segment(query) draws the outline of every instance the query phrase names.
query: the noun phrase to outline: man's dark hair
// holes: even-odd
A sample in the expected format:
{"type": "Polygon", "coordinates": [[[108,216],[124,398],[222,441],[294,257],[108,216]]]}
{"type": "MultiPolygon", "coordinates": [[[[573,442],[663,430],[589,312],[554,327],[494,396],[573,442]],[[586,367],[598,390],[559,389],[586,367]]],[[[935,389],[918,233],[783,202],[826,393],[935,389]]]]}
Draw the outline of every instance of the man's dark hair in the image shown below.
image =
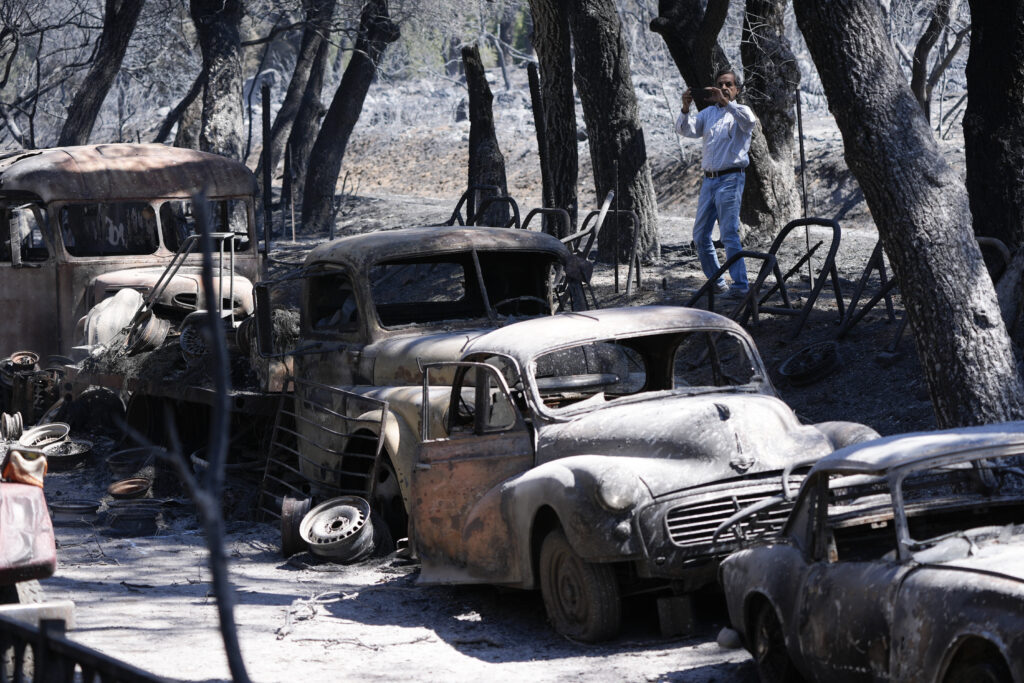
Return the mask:
{"type": "Polygon", "coordinates": [[[716,84],[718,80],[721,76],[728,74],[732,75],[737,89],[738,90],[742,88],[741,80],[737,73],[733,69],[723,69],[717,72],[714,79],[716,84]]]}

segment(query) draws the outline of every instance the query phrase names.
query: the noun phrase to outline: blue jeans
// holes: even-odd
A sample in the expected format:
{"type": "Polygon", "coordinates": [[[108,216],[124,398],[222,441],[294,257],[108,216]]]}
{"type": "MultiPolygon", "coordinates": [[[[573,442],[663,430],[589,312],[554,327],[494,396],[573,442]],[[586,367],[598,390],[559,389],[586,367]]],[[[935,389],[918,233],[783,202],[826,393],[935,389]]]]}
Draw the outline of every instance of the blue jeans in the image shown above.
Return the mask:
{"type": "MultiPolygon", "coordinates": [[[[716,219],[719,225],[721,240],[725,247],[727,259],[742,249],[739,233],[739,212],[745,181],[745,172],[736,172],[712,178],[705,177],[702,182],[693,230],[693,239],[703,272],[708,279],[719,269],[720,265],[712,240],[712,233],[716,219]]],[[[746,292],[749,286],[744,260],[739,259],[728,268],[734,289],[746,292]]],[[[718,282],[724,284],[724,280],[720,278],[718,282]]]]}

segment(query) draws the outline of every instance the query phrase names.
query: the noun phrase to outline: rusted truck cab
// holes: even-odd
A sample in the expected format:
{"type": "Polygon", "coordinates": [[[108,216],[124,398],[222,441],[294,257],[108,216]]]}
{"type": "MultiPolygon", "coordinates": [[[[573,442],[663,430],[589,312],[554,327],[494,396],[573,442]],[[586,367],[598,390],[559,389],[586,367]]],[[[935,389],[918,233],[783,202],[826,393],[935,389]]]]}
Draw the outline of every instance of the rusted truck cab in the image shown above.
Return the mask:
{"type": "MultiPolygon", "coordinates": [[[[424,364],[459,359],[467,343],[483,333],[522,318],[548,316],[556,306],[555,283],[569,258],[569,251],[558,239],[543,233],[504,228],[423,226],[349,236],[321,245],[310,253],[301,270],[288,276],[301,282],[299,339],[292,347],[274,349],[292,356],[294,372],[298,470],[310,480],[314,496],[370,494],[369,473],[383,411],[375,411],[375,418],[353,413],[330,391],[353,387],[404,387],[418,395],[424,364]],[[377,420],[378,427],[346,422],[344,416],[377,420]],[[366,428],[373,438],[352,440],[352,433],[366,428]]],[[[260,301],[257,310],[261,336],[272,327],[269,306],[260,301]]],[[[384,461],[380,476],[395,482],[393,466],[384,461]]],[[[430,375],[438,382],[452,382],[451,372],[430,375]]],[[[398,496],[395,489],[386,498],[398,496]]]]}
{"type": "MultiPolygon", "coordinates": [[[[94,305],[127,287],[148,294],[189,234],[194,232],[192,196],[201,191],[212,201],[213,230],[234,233],[234,271],[238,276],[234,306],[251,307],[251,282],[257,280],[259,268],[253,207],[254,177],[243,164],[212,154],[154,144],[108,144],[12,152],[0,157],[0,309],[5,312],[5,324],[0,327],[0,355],[9,355],[14,349],[30,349],[42,355],[72,355],[78,322],[94,305]]],[[[200,255],[190,255],[156,306],[183,314],[196,309],[201,297],[198,274],[200,255]]]]}

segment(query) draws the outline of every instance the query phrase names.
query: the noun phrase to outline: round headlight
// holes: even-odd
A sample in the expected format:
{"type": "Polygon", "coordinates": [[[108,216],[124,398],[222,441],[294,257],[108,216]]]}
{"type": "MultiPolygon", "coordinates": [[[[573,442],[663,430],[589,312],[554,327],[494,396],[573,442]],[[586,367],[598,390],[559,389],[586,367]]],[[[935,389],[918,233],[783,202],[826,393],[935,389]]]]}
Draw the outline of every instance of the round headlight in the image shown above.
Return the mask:
{"type": "Polygon", "coordinates": [[[598,502],[607,509],[613,511],[623,511],[632,507],[637,503],[639,495],[639,483],[633,474],[617,470],[607,470],[599,478],[596,494],[598,502]]]}

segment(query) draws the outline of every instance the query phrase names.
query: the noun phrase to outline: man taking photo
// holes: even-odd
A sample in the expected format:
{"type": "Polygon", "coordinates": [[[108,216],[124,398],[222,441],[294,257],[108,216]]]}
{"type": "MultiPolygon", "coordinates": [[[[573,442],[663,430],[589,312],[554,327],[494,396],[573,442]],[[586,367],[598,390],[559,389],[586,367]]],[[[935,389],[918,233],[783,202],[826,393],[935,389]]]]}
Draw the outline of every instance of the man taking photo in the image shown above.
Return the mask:
{"type": "MultiPolygon", "coordinates": [[[[702,168],[704,173],[693,230],[693,238],[702,269],[706,277],[712,277],[720,266],[712,239],[712,232],[717,219],[727,258],[742,250],[739,234],[739,213],[745,181],[745,169],[749,164],[748,153],[752,135],[757,119],[750,108],[735,102],[741,84],[733,71],[725,69],[716,76],[714,87],[705,88],[699,93],[705,101],[713,104],[692,116],[691,112],[695,93],[689,88],[682,95],[682,109],[675,126],[676,132],[686,137],[703,139],[702,152],[702,168]]],[[[731,287],[720,277],[714,284],[716,293],[738,298],[746,295],[749,286],[744,260],[739,258],[729,269],[731,287]]]]}

